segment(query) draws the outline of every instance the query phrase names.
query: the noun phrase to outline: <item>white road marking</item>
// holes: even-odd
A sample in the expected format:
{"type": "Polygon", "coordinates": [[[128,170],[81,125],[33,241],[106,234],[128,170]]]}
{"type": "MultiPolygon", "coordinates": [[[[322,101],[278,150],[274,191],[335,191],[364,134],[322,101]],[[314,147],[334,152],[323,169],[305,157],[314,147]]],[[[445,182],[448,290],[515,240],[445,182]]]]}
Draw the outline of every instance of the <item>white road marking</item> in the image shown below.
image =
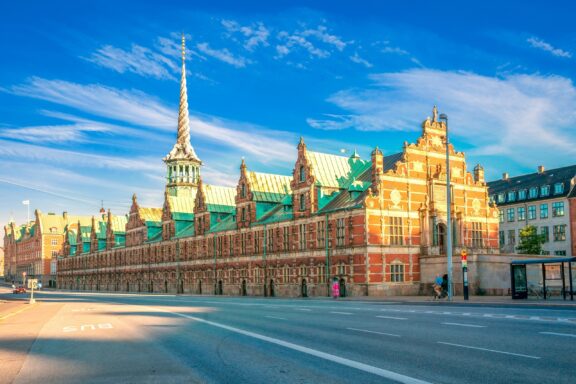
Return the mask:
{"type": "Polygon", "coordinates": [[[347,328],[345,329],[361,332],[363,332],[376,334],[389,336],[396,337],[401,337],[400,335],[387,333],[374,331],[360,329],[352,328],[347,328]]]}
{"type": "Polygon", "coordinates": [[[451,343],[443,342],[438,342],[436,343],[447,345],[464,348],[491,352],[509,355],[528,358],[535,359],[541,359],[541,357],[534,356],[522,354],[513,353],[509,352],[495,350],[484,348],[469,346],[451,343]]]}
{"type": "Polygon", "coordinates": [[[285,318],[273,316],[264,316],[267,318],[282,320],[286,320],[285,318]]]}
{"type": "Polygon", "coordinates": [[[311,311],[311,309],[305,308],[295,308],[295,310],[304,311],[311,311]]]}
{"type": "Polygon", "coordinates": [[[96,330],[107,329],[111,329],[113,328],[112,324],[108,323],[101,323],[99,324],[85,324],[78,326],[67,326],[62,329],[62,331],[66,333],[71,332],[75,332],[79,331],[82,332],[88,330],[94,331],[96,330]]]}
{"type": "Polygon", "coordinates": [[[306,347],[289,342],[230,326],[196,317],[148,306],[144,307],[186,318],[216,327],[274,344],[290,349],[310,355],[342,365],[353,368],[385,378],[391,380],[406,384],[430,384],[430,382],[425,381],[391,371],[369,365],[306,347]]]}
{"type": "Polygon", "coordinates": [[[407,320],[407,318],[398,317],[388,316],[375,316],[378,318],[388,319],[401,320],[407,320]]]}
{"type": "Polygon", "coordinates": [[[444,322],[441,324],[447,325],[460,326],[465,327],[480,328],[484,328],[487,326],[471,324],[455,323],[448,322],[444,322]]]}
{"type": "Polygon", "coordinates": [[[560,336],[571,337],[575,337],[576,339],[576,334],[567,334],[563,333],[549,332],[539,332],[540,334],[551,335],[560,336]]]}
{"type": "Polygon", "coordinates": [[[352,313],[347,312],[343,312],[333,311],[329,313],[335,314],[350,315],[352,315],[352,313]]]}

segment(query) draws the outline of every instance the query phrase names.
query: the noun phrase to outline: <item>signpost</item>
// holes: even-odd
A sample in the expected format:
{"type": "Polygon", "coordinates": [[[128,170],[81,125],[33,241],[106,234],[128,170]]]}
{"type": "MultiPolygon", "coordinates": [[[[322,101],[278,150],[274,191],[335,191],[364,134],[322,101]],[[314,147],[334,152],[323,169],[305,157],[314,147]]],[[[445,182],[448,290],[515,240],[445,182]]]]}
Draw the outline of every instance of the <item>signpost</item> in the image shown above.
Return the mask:
{"type": "Polygon", "coordinates": [[[31,289],[30,305],[35,303],[34,295],[33,297],[34,289],[38,289],[38,279],[28,279],[28,288],[31,289]]]}
{"type": "Polygon", "coordinates": [[[467,252],[464,248],[461,252],[462,269],[463,273],[463,290],[464,300],[469,300],[468,278],[467,254],[467,252]]]}

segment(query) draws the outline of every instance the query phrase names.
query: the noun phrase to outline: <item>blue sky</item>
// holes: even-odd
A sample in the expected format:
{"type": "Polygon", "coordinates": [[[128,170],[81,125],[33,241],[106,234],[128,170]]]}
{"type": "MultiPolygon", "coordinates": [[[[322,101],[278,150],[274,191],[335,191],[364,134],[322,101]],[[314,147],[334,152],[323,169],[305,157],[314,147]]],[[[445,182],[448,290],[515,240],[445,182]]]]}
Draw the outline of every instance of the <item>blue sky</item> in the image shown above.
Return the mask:
{"type": "Polygon", "coordinates": [[[449,116],[453,143],[467,154],[469,170],[477,163],[484,164],[488,178],[498,178],[505,170],[512,175],[534,171],[539,163],[551,168],[573,164],[576,152],[576,29],[573,22],[576,5],[567,1],[543,5],[538,2],[463,2],[305,1],[231,2],[215,1],[104,1],[80,2],[58,1],[1,2],[0,17],[0,221],[6,223],[12,213],[19,223],[27,216],[21,200],[31,199],[31,206],[46,212],[96,214],[101,201],[116,214],[128,211],[131,194],[136,192],[142,205],[162,206],[165,167],[161,159],[172,147],[176,133],[180,70],[179,35],[186,33],[188,51],[188,88],[192,143],[205,165],[202,171],[206,183],[235,186],[240,160],[243,155],[250,169],[289,175],[293,167],[299,135],[304,137],[310,149],[332,153],[351,153],[355,147],[364,158],[376,144],[388,155],[400,151],[404,141],[414,142],[420,132],[420,125],[435,104],[449,116]]]}

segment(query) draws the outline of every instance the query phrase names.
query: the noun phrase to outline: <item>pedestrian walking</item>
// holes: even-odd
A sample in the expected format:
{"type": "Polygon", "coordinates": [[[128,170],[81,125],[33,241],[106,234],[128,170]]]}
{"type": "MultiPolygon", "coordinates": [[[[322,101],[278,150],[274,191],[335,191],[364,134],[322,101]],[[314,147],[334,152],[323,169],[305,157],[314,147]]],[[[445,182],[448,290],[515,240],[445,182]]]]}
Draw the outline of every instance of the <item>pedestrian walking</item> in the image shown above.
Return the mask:
{"type": "Polygon", "coordinates": [[[438,299],[442,298],[442,287],[443,279],[441,275],[439,274],[438,273],[433,284],[433,288],[435,293],[434,298],[434,299],[438,299]]]}
{"type": "Polygon", "coordinates": [[[340,295],[340,289],[338,280],[335,278],[332,283],[332,295],[334,299],[337,299],[340,295]]]}

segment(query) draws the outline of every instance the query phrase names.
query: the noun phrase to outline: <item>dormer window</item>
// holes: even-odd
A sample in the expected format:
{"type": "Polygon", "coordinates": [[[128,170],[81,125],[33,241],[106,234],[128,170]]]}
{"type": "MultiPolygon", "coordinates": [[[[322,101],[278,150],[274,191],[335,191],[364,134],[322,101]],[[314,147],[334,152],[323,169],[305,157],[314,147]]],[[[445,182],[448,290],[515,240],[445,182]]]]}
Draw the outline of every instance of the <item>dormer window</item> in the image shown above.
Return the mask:
{"type": "Polygon", "coordinates": [[[525,189],[523,189],[518,192],[518,200],[525,200],[527,195],[527,190],[525,189]]]}
{"type": "Polygon", "coordinates": [[[516,193],[515,191],[511,191],[509,192],[508,193],[508,202],[514,202],[516,199],[516,193]]]}
{"type": "Polygon", "coordinates": [[[305,170],[304,166],[300,166],[299,173],[299,180],[300,182],[304,182],[306,178],[305,170]]]}
{"type": "Polygon", "coordinates": [[[500,193],[498,196],[498,203],[503,203],[505,200],[505,195],[504,193],[500,193]]]}
{"type": "Polygon", "coordinates": [[[555,184],[554,185],[554,194],[562,194],[564,190],[564,184],[562,183],[557,183],[555,184]]]}
{"type": "Polygon", "coordinates": [[[536,187],[531,187],[529,191],[529,198],[536,198],[538,193],[538,188],[536,187]]]}
{"type": "Polygon", "coordinates": [[[542,187],[541,185],[540,191],[541,197],[544,197],[549,195],[550,190],[550,186],[548,185],[543,185],[542,187]]]}

